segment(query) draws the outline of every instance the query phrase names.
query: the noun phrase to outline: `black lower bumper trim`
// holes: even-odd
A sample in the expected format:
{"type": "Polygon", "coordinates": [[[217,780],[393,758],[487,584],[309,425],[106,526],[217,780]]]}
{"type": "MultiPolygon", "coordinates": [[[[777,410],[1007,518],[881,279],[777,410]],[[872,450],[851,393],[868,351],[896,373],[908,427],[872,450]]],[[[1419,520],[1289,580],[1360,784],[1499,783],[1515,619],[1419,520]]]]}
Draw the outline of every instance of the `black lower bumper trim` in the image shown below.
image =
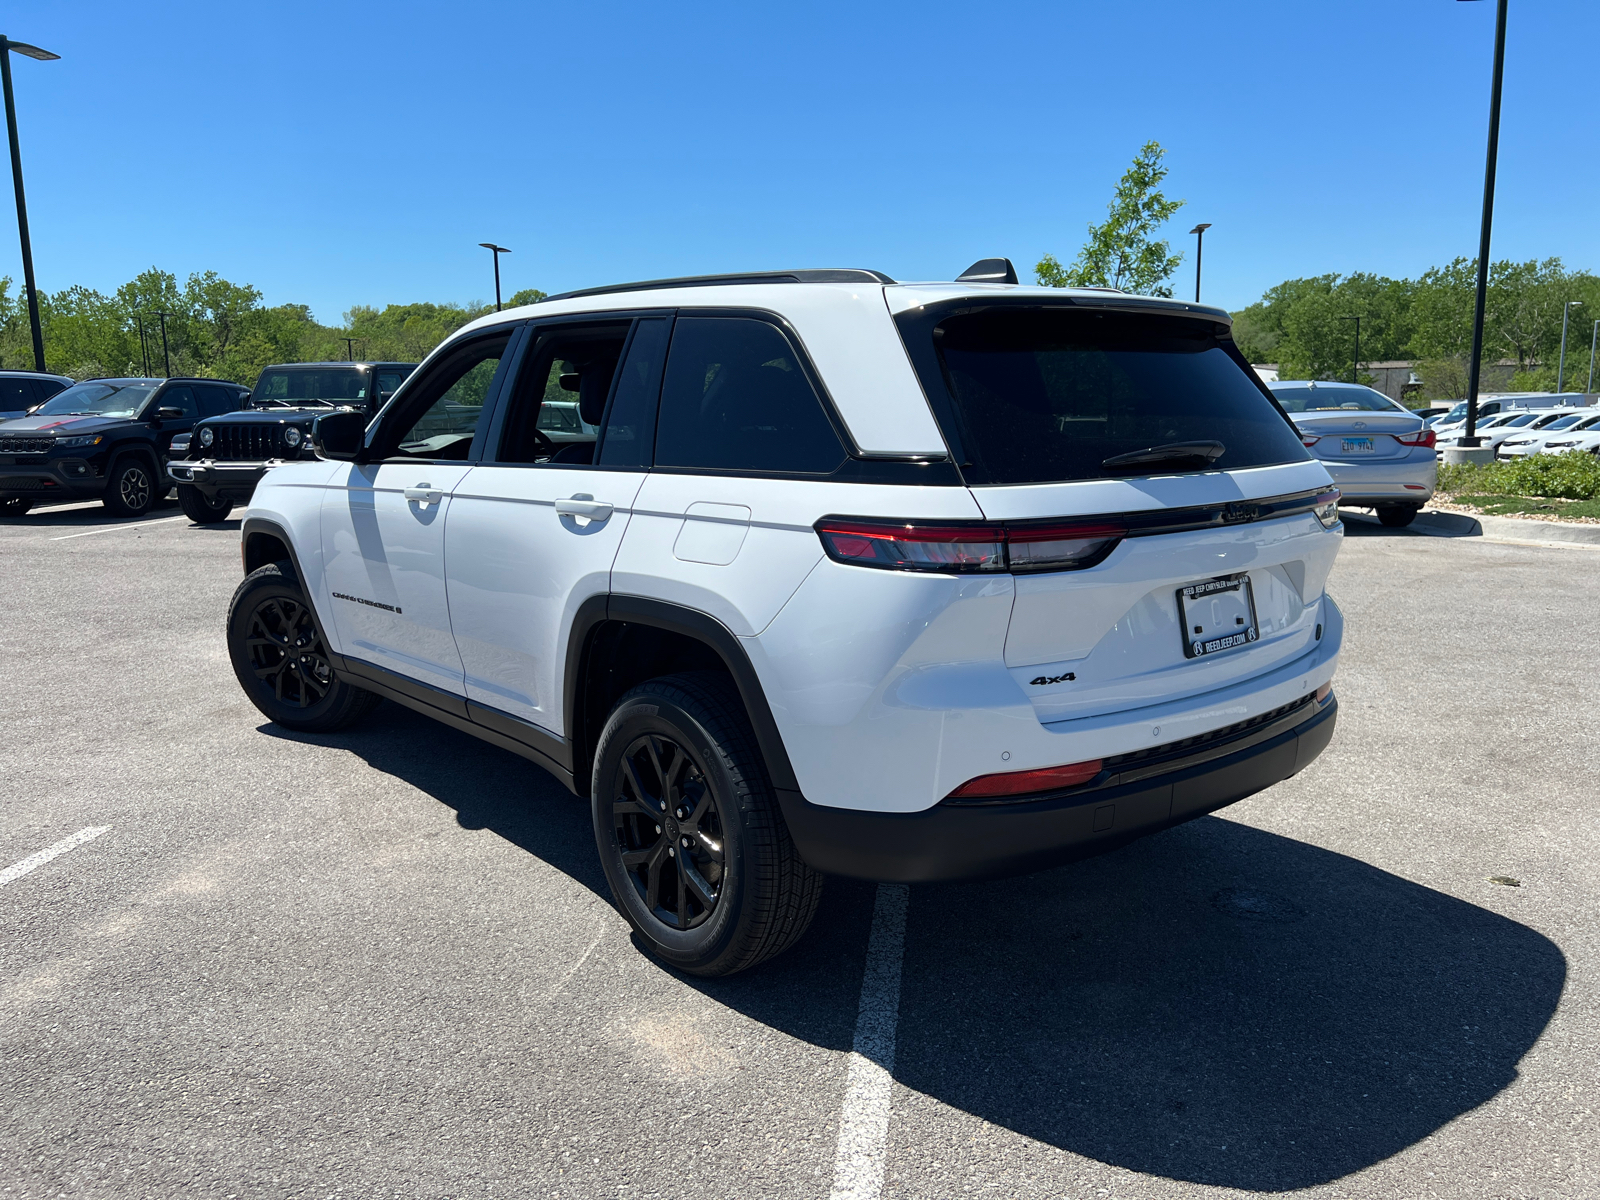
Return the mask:
{"type": "Polygon", "coordinates": [[[1232,753],[1121,785],[1016,804],[972,807],[945,805],[906,815],[817,806],[796,792],[779,790],[780,804],[798,851],[810,866],[826,873],[886,882],[927,882],[996,877],[1026,873],[1112,850],[1134,839],[1209,813],[1291,777],[1315,759],[1331,741],[1336,722],[1337,702],[1331,698],[1319,711],[1290,729],[1232,753]]]}

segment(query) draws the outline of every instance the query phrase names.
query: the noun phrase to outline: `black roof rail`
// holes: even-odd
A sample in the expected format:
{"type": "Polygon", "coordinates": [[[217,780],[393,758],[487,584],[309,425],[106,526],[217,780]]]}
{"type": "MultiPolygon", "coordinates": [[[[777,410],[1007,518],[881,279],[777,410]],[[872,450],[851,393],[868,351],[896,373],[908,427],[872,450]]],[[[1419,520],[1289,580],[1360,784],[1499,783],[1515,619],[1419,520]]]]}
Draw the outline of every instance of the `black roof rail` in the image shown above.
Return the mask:
{"type": "Polygon", "coordinates": [[[806,269],[786,271],[726,274],[670,278],[611,285],[570,291],[546,297],[535,303],[546,303],[573,298],[652,289],[712,286],[734,284],[825,283],[867,283],[894,284],[895,280],[880,272],[864,269],[843,268],[839,269],[806,269]]]}

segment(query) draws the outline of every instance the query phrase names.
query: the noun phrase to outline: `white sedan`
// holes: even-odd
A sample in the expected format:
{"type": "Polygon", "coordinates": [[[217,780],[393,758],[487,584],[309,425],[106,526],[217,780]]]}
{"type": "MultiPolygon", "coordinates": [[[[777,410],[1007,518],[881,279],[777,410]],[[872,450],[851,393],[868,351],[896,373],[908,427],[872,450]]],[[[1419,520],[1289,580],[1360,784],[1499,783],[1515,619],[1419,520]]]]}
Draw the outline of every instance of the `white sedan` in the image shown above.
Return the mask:
{"type": "MultiPolygon", "coordinates": [[[[1480,446],[1496,450],[1508,439],[1542,429],[1562,418],[1574,414],[1572,409],[1546,409],[1510,413],[1497,418],[1493,425],[1479,425],[1480,446]]],[[[1460,427],[1448,434],[1439,436],[1437,443],[1439,455],[1442,459],[1444,448],[1460,446],[1464,430],[1460,427]]]]}
{"type": "MultiPolygon", "coordinates": [[[[1496,457],[1503,459],[1524,457],[1549,451],[1553,442],[1566,442],[1570,439],[1562,435],[1580,435],[1600,424],[1600,412],[1581,412],[1569,412],[1543,425],[1518,431],[1513,435],[1501,440],[1496,450],[1496,457]]],[[[1561,449],[1572,448],[1564,445],[1561,449]]]]}

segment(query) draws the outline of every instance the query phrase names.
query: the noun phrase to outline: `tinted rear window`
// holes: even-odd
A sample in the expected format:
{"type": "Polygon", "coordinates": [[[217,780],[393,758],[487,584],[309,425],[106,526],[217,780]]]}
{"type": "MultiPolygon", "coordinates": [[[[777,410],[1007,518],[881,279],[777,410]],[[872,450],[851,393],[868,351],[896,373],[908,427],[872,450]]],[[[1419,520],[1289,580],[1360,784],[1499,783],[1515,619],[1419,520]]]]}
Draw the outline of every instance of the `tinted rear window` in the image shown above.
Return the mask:
{"type": "Polygon", "coordinates": [[[1373,389],[1357,386],[1335,387],[1303,387],[1289,388],[1268,385],[1283,410],[1291,413],[1345,410],[1391,412],[1404,410],[1389,398],[1373,389]]]}
{"type": "Polygon", "coordinates": [[[1237,469],[1307,460],[1299,435],[1227,348],[1212,321],[1056,307],[997,305],[943,317],[924,309],[900,317],[900,329],[946,431],[964,452],[963,474],[971,484],[1017,484],[1178,473],[1200,469],[1196,464],[1107,469],[1106,458],[1173,443],[1217,440],[1226,448],[1207,470],[1237,469]]]}

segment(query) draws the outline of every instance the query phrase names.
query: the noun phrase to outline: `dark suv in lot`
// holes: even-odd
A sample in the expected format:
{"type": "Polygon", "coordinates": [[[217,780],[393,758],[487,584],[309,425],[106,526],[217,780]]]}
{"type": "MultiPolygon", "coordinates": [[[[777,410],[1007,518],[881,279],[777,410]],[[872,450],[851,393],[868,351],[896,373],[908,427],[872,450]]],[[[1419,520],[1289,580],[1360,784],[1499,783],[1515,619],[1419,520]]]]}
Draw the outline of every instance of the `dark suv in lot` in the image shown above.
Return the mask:
{"type": "Polygon", "coordinates": [[[184,512],[198,524],[225,520],[235,505],[248,503],[258,482],[274,467],[284,462],[314,458],[309,434],[315,417],[337,409],[374,414],[415,368],[415,363],[380,362],[376,363],[327,362],[268,365],[259,377],[248,409],[200,422],[190,436],[185,456],[176,450],[167,467],[178,485],[178,496],[184,512]]]}
{"type": "Polygon", "coordinates": [[[99,498],[115,516],[141,516],[172,487],[163,467],[173,437],[188,432],[200,418],[240,409],[250,394],[243,386],[220,380],[189,378],[116,378],[85,381],[61,390],[27,415],[0,423],[0,514],[18,517],[40,502],[99,498]]]}

